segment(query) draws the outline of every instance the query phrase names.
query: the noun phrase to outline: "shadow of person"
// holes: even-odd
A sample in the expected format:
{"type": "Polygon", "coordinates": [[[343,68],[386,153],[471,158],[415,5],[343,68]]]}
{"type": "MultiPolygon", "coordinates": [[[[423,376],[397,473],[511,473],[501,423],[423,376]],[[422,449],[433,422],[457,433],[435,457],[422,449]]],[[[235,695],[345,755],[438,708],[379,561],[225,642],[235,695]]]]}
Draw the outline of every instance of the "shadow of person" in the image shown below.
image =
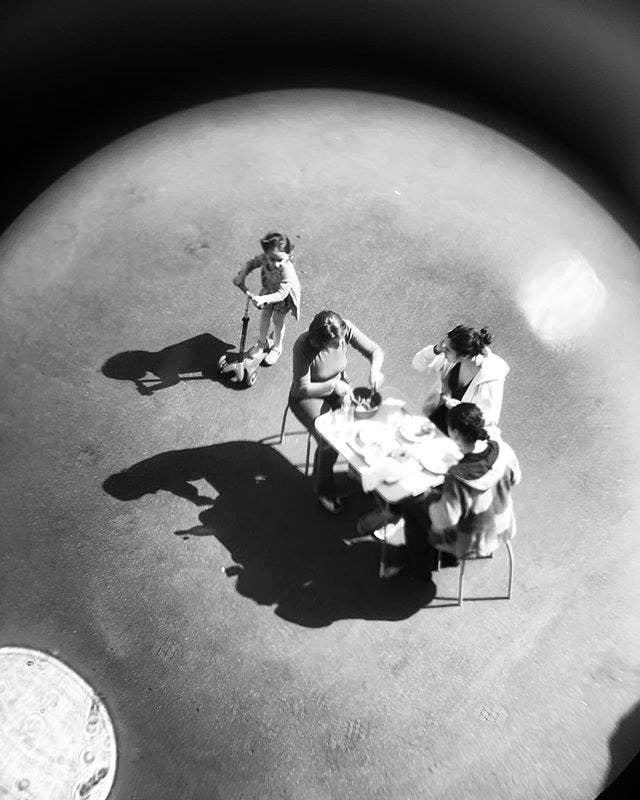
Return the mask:
{"type": "Polygon", "coordinates": [[[608,771],[602,782],[602,792],[598,796],[597,800],[611,800],[615,797],[632,797],[631,789],[634,788],[634,796],[637,792],[638,780],[640,776],[640,755],[638,751],[640,746],[640,701],[626,715],[621,718],[609,739],[610,763],[608,771]]]}
{"type": "Polygon", "coordinates": [[[136,350],[122,352],[110,357],[102,366],[101,371],[107,377],[118,380],[131,380],[140,394],[149,395],[156,391],[173,386],[183,380],[218,379],[217,364],[221,356],[233,348],[232,344],[227,343],[209,333],[204,333],[155,352],[136,350]],[[150,374],[155,377],[146,377],[150,374]]]}
{"type": "Polygon", "coordinates": [[[386,584],[378,579],[379,544],[346,549],[342,539],[353,533],[354,518],[350,515],[333,517],[318,509],[310,482],[273,447],[250,441],[235,441],[198,448],[161,453],[107,478],[103,485],[106,492],[121,500],[132,501],[152,492],[167,491],[208,507],[200,512],[198,525],[174,533],[186,539],[195,536],[214,536],[228,552],[232,563],[225,571],[228,578],[236,577],[236,591],[262,605],[272,605],[280,617],[306,627],[322,627],[340,619],[353,618],[395,620],[405,619],[429,603],[435,593],[434,585],[398,580],[386,584]],[[200,496],[192,482],[203,478],[212,486],[215,499],[200,496]]]}

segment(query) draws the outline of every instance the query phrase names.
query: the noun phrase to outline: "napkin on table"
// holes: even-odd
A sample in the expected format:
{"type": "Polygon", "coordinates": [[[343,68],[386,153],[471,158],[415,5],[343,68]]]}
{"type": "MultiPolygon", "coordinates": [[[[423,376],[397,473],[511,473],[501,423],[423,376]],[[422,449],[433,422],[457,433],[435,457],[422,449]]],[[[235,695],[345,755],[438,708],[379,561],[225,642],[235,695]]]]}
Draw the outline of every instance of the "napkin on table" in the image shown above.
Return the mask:
{"type": "Polygon", "coordinates": [[[389,457],[384,457],[377,460],[366,468],[361,470],[362,487],[365,492],[369,492],[375,490],[387,478],[392,474],[396,474],[399,465],[395,460],[389,457]]]}
{"type": "Polygon", "coordinates": [[[382,483],[386,480],[393,479],[394,482],[402,480],[404,486],[409,486],[411,481],[414,481],[424,475],[418,462],[413,459],[404,463],[401,463],[391,457],[382,457],[366,468],[361,470],[362,485],[365,492],[369,492],[374,490],[382,483]]]}

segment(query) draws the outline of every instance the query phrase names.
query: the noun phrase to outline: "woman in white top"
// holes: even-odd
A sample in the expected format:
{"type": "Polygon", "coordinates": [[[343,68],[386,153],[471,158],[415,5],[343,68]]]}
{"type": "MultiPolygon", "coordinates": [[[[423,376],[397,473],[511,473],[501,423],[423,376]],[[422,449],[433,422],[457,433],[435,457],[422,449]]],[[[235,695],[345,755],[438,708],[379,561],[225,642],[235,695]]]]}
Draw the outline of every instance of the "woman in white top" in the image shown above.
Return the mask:
{"type": "Polygon", "coordinates": [[[435,380],[436,385],[426,399],[423,410],[442,431],[447,432],[447,410],[461,402],[475,403],[481,410],[487,426],[493,429],[492,435],[496,435],[502,405],[504,381],[510,369],[508,364],[488,348],[492,338],[487,328],[477,331],[468,326],[458,325],[448,332],[438,344],[421,349],[413,358],[412,365],[417,371],[429,373],[435,380]]]}

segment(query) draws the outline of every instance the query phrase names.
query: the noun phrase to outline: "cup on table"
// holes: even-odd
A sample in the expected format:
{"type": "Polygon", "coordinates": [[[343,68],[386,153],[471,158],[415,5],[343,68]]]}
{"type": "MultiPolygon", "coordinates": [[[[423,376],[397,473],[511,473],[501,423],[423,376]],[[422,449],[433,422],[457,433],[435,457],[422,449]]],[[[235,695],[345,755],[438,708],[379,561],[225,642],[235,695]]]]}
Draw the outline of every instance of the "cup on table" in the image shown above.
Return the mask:
{"type": "Polygon", "coordinates": [[[347,436],[353,427],[354,417],[353,406],[351,405],[343,409],[336,409],[332,411],[332,419],[334,430],[342,435],[347,436]]]}

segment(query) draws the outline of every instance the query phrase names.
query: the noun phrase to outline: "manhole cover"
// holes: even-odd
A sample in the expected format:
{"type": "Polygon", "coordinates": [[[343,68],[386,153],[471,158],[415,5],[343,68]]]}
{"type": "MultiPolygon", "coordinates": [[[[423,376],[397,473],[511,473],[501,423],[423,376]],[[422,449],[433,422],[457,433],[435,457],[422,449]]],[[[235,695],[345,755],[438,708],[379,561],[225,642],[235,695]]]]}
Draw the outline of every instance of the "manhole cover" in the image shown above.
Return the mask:
{"type": "Polygon", "coordinates": [[[113,783],[116,763],[116,743],[112,724],[106,709],[89,685],[68,667],[53,657],[37,651],[21,648],[0,648],[0,796],[11,800],[106,800],[113,783]]]}

